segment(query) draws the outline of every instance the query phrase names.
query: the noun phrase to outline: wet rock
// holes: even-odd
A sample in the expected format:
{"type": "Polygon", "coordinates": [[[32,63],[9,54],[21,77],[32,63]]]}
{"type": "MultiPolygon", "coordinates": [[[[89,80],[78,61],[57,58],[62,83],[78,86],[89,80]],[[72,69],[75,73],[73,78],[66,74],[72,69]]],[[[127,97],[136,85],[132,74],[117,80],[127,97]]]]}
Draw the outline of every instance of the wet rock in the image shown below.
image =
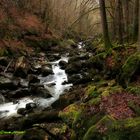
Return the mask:
{"type": "Polygon", "coordinates": [[[89,54],[81,54],[83,55],[78,55],[74,56],[69,59],[69,63],[72,63],[76,61],[87,60],[89,59],[89,54]]]}
{"type": "Polygon", "coordinates": [[[36,76],[32,74],[28,75],[28,78],[29,84],[32,83],[39,83],[40,81],[37,76],[36,76]]]}
{"type": "Polygon", "coordinates": [[[68,82],[71,83],[75,83],[81,79],[82,79],[82,78],[81,74],[76,74],[74,75],[68,76],[68,82]]]}
{"type": "Polygon", "coordinates": [[[34,103],[28,103],[27,105],[26,103],[26,108],[27,110],[31,110],[37,107],[38,106],[34,103]]]}
{"type": "Polygon", "coordinates": [[[42,76],[47,76],[51,74],[53,74],[53,72],[51,68],[44,66],[46,67],[43,67],[41,68],[42,76]]]}
{"type": "Polygon", "coordinates": [[[18,85],[18,82],[13,81],[8,78],[6,78],[2,76],[0,78],[0,89],[3,90],[8,89],[13,90],[17,89],[18,85]]]}
{"type": "Polygon", "coordinates": [[[66,73],[70,74],[79,73],[79,71],[80,71],[82,67],[82,63],[80,62],[75,62],[73,63],[72,63],[67,66],[65,72],[66,70],[66,73]]]}
{"type": "Polygon", "coordinates": [[[49,54],[47,55],[49,60],[51,61],[55,61],[60,59],[62,57],[58,54],[54,54],[53,56],[53,54],[49,54]]]}
{"type": "Polygon", "coordinates": [[[32,95],[38,96],[39,97],[48,98],[52,97],[50,93],[46,88],[42,87],[31,87],[30,91],[32,95]]]}
{"type": "Polygon", "coordinates": [[[19,108],[17,111],[18,114],[22,115],[26,115],[27,112],[25,108],[19,108]]]}
{"type": "Polygon", "coordinates": [[[76,85],[76,86],[67,92],[66,93],[66,94],[61,95],[57,101],[56,101],[51,105],[53,108],[58,110],[59,108],[61,110],[67,106],[75,102],[80,100],[81,98],[82,93],[83,95],[84,89],[82,86],[76,85]]]}
{"type": "Polygon", "coordinates": [[[56,83],[55,82],[47,84],[48,87],[51,87],[56,85],[56,83]]]}
{"type": "Polygon", "coordinates": [[[62,84],[63,85],[65,85],[69,83],[69,82],[65,80],[62,84]]]}
{"type": "Polygon", "coordinates": [[[89,77],[91,76],[87,73],[82,73],[84,74],[80,74],[72,75],[68,76],[68,83],[72,83],[76,85],[77,84],[84,84],[88,82],[92,81],[92,77],[89,77]]]}
{"type": "Polygon", "coordinates": [[[28,90],[28,88],[23,89],[25,88],[21,88],[15,91],[9,92],[7,95],[8,97],[13,98],[19,98],[27,96],[31,95],[30,94],[28,90]]]}
{"type": "Polygon", "coordinates": [[[23,78],[26,78],[29,70],[31,69],[29,68],[31,68],[29,63],[27,59],[23,56],[21,57],[19,57],[16,62],[15,66],[15,70],[14,75],[15,76],[23,78]]]}
{"type": "Polygon", "coordinates": [[[60,98],[51,105],[54,109],[60,109],[60,110],[64,108],[74,102],[75,100],[76,99],[74,94],[69,94],[65,95],[61,95],[60,98]]]}
{"type": "Polygon", "coordinates": [[[21,87],[26,88],[28,87],[29,82],[25,79],[20,79],[20,83],[19,83],[21,87]]]}
{"type": "Polygon", "coordinates": [[[59,66],[62,68],[60,69],[65,69],[66,68],[68,63],[65,61],[61,60],[59,63],[59,66]]]}
{"type": "Polygon", "coordinates": [[[14,104],[18,104],[20,102],[18,100],[14,100],[13,103],[14,104]]]}
{"type": "Polygon", "coordinates": [[[9,62],[8,58],[6,57],[0,57],[0,65],[5,66],[7,66],[9,62]]]}

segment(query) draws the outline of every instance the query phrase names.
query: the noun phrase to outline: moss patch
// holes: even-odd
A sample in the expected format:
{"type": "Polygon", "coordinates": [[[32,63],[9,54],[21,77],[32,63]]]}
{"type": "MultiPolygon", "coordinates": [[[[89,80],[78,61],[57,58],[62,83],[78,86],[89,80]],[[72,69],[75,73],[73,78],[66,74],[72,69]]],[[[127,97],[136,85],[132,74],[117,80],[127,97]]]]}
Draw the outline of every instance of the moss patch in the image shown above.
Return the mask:
{"type": "Polygon", "coordinates": [[[122,67],[122,70],[120,74],[119,80],[120,84],[124,86],[125,87],[127,87],[130,82],[131,79],[135,73],[138,69],[140,65],[140,53],[136,53],[134,54],[129,57],[128,58],[122,67]]]}

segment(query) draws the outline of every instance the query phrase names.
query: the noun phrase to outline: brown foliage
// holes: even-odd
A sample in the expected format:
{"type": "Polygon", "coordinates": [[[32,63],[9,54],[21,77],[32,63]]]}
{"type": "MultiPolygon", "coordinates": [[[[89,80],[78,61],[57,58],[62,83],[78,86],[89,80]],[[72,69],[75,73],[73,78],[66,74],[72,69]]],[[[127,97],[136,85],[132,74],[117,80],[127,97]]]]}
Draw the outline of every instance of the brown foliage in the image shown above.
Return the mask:
{"type": "Polygon", "coordinates": [[[112,116],[117,119],[121,119],[130,118],[135,116],[135,112],[128,106],[129,102],[132,102],[137,105],[140,106],[140,97],[132,94],[127,93],[123,92],[125,93],[116,93],[111,95],[107,97],[105,97],[103,98],[101,103],[100,105],[100,109],[104,111],[108,114],[112,116]]]}

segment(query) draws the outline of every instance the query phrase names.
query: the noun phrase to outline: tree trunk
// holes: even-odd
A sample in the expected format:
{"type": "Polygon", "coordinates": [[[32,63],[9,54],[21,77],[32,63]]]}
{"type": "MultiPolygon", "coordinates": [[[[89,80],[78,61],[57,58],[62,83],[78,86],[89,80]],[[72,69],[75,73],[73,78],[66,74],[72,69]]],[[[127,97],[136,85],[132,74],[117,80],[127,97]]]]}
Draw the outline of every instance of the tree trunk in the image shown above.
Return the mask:
{"type": "MultiPolygon", "coordinates": [[[[140,17],[139,19],[139,23],[138,26],[139,24],[138,30],[139,28],[138,35],[138,45],[137,49],[139,53],[140,51],[140,17]]],[[[139,7],[139,11],[138,14],[139,12],[138,16],[140,16],[140,9],[139,7]]]]}
{"type": "Polygon", "coordinates": [[[130,25],[129,18],[129,1],[127,0],[125,0],[121,2],[123,2],[123,6],[124,8],[123,9],[124,13],[123,11],[124,15],[124,26],[125,30],[124,28],[125,32],[125,34],[126,38],[125,36],[126,42],[129,42],[129,36],[130,38],[129,29],[129,23],[130,25]]]}
{"type": "Polygon", "coordinates": [[[112,47],[112,45],[110,41],[108,30],[107,18],[106,14],[105,5],[105,0],[99,0],[100,8],[101,17],[102,23],[103,34],[104,38],[105,48],[108,49],[111,47],[112,47]]]}
{"type": "Polygon", "coordinates": [[[116,21],[117,27],[118,38],[119,44],[123,44],[123,22],[122,13],[123,15],[122,8],[122,4],[121,0],[117,0],[117,7],[116,11],[117,9],[116,13],[117,11],[116,15],[117,13],[116,19],[117,17],[117,23],[116,21]]]}
{"type": "Polygon", "coordinates": [[[135,43],[138,39],[138,35],[139,21],[139,8],[140,10],[139,5],[139,0],[135,0],[134,13],[134,17],[133,30],[133,40],[135,43]]]}

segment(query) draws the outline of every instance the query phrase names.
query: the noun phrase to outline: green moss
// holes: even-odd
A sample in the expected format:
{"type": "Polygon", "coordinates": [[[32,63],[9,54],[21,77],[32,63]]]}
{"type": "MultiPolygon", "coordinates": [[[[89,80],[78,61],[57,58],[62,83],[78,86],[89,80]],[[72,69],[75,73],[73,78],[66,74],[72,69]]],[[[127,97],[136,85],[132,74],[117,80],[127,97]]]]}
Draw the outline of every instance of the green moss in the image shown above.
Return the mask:
{"type": "Polygon", "coordinates": [[[132,118],[124,120],[118,121],[109,116],[106,116],[104,117],[94,125],[89,128],[85,134],[83,140],[94,140],[92,139],[101,140],[131,140],[136,139],[134,140],[139,140],[140,136],[140,117],[136,118],[132,118]],[[101,134],[101,129],[99,128],[104,128],[104,130],[101,134]]]}
{"type": "Polygon", "coordinates": [[[86,95],[89,97],[97,97],[99,95],[97,91],[96,90],[96,86],[90,85],[86,88],[86,95]]]}
{"type": "Polygon", "coordinates": [[[129,86],[127,89],[128,92],[138,95],[140,95],[140,86],[129,86]]]}
{"type": "Polygon", "coordinates": [[[140,53],[136,53],[134,54],[129,57],[128,58],[122,67],[122,72],[120,74],[119,80],[120,84],[124,86],[125,87],[127,87],[130,82],[130,81],[134,74],[136,72],[140,65],[140,53]]]}
{"type": "Polygon", "coordinates": [[[86,130],[92,126],[93,125],[97,123],[103,116],[104,115],[100,112],[98,112],[98,113],[93,115],[91,112],[91,115],[86,114],[90,112],[84,112],[74,124],[73,128],[75,131],[78,139],[81,140],[86,132],[86,130]]]}
{"type": "Polygon", "coordinates": [[[59,112],[59,116],[62,118],[65,123],[71,126],[72,126],[73,123],[76,122],[77,118],[79,118],[80,114],[81,116],[82,110],[83,109],[79,108],[81,107],[75,104],[72,104],[70,105],[64,109],[64,110],[59,112]]]}
{"type": "Polygon", "coordinates": [[[101,97],[96,97],[98,98],[93,98],[90,100],[88,102],[89,105],[99,105],[101,101],[101,97]]]}
{"type": "Polygon", "coordinates": [[[104,117],[98,122],[94,125],[89,128],[85,134],[83,138],[83,140],[91,140],[95,139],[98,140],[102,140],[103,138],[103,136],[99,133],[98,128],[98,126],[102,125],[106,126],[104,125],[106,124],[110,126],[114,120],[114,119],[109,116],[106,116],[104,117]]]}
{"type": "Polygon", "coordinates": [[[131,100],[128,104],[128,105],[137,115],[138,117],[140,114],[140,109],[139,105],[137,105],[132,101],[131,100]]]}
{"type": "Polygon", "coordinates": [[[98,89],[98,92],[100,92],[103,98],[104,97],[109,96],[111,94],[118,92],[122,92],[123,90],[124,89],[120,86],[115,86],[111,87],[110,86],[106,87],[102,87],[98,89]]]}
{"type": "Polygon", "coordinates": [[[111,93],[122,92],[124,90],[121,86],[117,85],[116,86],[110,87],[110,91],[111,93]]]}

